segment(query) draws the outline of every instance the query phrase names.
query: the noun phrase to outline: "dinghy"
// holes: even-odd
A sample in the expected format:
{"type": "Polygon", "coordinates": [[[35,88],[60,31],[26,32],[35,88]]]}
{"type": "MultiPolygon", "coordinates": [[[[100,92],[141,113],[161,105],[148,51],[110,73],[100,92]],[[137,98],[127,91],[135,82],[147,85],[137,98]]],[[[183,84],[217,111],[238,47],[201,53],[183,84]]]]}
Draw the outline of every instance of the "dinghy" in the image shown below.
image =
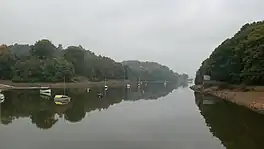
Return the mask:
{"type": "Polygon", "coordinates": [[[41,89],[40,92],[41,95],[51,96],[51,89],[45,88],[47,89],[41,89]]]}
{"type": "Polygon", "coordinates": [[[0,93],[0,103],[3,103],[5,101],[5,97],[4,94],[0,93]]]}

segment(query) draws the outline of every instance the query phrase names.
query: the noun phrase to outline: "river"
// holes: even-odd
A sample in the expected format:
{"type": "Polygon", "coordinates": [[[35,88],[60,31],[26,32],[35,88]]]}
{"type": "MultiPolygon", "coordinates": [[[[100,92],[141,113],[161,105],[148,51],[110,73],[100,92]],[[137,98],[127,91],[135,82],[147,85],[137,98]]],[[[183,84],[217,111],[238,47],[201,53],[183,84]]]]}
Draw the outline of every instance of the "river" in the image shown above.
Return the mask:
{"type": "MultiPolygon", "coordinates": [[[[0,144],[0,149],[111,149],[226,149],[258,149],[263,148],[264,128],[264,117],[251,111],[216,98],[195,93],[187,87],[176,86],[150,85],[140,89],[110,89],[106,92],[101,89],[92,89],[88,94],[85,89],[67,89],[66,94],[72,97],[72,101],[68,105],[60,106],[55,105],[52,100],[44,97],[40,97],[39,91],[17,90],[4,91],[6,99],[1,105],[0,144]],[[103,98],[97,98],[97,92],[103,92],[103,98]]],[[[51,94],[63,93],[63,90],[54,89],[51,94]]]]}

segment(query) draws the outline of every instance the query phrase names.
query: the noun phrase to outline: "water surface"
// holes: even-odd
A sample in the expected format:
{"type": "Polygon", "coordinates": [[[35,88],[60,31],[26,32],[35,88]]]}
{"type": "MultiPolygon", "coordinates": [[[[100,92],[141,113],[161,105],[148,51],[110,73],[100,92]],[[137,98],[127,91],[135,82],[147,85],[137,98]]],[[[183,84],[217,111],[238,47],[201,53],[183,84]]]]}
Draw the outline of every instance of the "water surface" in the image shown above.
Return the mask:
{"type": "MultiPolygon", "coordinates": [[[[1,104],[0,145],[0,149],[45,149],[49,148],[60,149],[102,149],[106,148],[111,149],[205,149],[249,149],[262,148],[262,140],[264,137],[264,117],[241,107],[208,96],[204,96],[194,92],[187,88],[171,86],[155,85],[147,85],[149,86],[139,89],[110,88],[107,92],[102,89],[93,89],[88,94],[85,89],[67,89],[66,94],[72,97],[72,101],[68,105],[62,106],[55,105],[52,100],[44,97],[40,97],[39,91],[31,91],[17,90],[5,91],[6,101],[1,104]],[[99,92],[103,93],[103,98],[96,98],[99,92]]],[[[64,90],[52,90],[52,95],[64,93],[64,90]]]]}

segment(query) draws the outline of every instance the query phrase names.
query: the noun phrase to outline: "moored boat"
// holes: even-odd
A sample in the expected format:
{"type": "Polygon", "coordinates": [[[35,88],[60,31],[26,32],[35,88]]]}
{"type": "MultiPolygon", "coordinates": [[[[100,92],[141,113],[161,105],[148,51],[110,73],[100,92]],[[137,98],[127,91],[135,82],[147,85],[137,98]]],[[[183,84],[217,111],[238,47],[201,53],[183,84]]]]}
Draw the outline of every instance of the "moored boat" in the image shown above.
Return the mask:
{"type": "Polygon", "coordinates": [[[55,104],[60,105],[64,105],[70,103],[71,99],[69,96],[63,95],[56,95],[54,98],[54,100],[55,104]]]}
{"type": "Polygon", "coordinates": [[[5,101],[5,97],[4,94],[0,93],[0,103],[3,103],[5,101]]]}
{"type": "Polygon", "coordinates": [[[51,89],[41,89],[40,92],[41,95],[51,96],[51,89]]]}

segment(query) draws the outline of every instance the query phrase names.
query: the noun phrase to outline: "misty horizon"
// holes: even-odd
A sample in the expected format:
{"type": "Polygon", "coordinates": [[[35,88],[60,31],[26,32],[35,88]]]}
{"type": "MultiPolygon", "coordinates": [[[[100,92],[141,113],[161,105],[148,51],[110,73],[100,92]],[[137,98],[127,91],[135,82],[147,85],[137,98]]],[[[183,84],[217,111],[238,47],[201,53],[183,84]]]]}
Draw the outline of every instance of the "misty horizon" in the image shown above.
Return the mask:
{"type": "Polygon", "coordinates": [[[154,61],[166,66],[178,73],[186,73],[193,76],[203,60],[209,56],[213,50],[227,38],[232,37],[244,24],[262,20],[264,11],[261,7],[264,2],[259,0],[248,1],[244,0],[236,1],[231,1],[225,0],[219,1],[215,0],[213,1],[205,0],[201,1],[189,0],[185,1],[175,0],[176,1],[168,0],[164,1],[160,0],[151,1],[143,0],[113,0],[91,1],[79,0],[78,2],[69,0],[46,1],[34,0],[21,1],[15,0],[10,0],[1,2],[0,17],[2,21],[1,34],[0,33],[1,44],[5,44],[9,45],[17,43],[22,44],[34,44],[37,40],[46,39],[52,41],[54,45],[62,44],[64,48],[71,45],[80,45],[96,54],[109,57],[119,62],[127,60],[154,61]]]}

